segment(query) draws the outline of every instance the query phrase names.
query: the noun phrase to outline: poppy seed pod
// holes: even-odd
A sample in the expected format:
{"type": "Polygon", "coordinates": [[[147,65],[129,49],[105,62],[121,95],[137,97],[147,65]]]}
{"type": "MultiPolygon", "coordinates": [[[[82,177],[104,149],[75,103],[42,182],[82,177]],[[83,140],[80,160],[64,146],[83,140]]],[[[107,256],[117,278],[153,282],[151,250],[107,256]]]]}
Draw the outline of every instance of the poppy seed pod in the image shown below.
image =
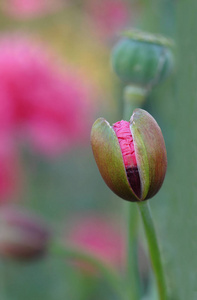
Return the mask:
{"type": "Polygon", "coordinates": [[[111,190],[123,199],[134,202],[147,200],[155,195],[161,187],[165,176],[167,165],[167,157],[164,139],[160,128],[154,118],[147,112],[141,109],[135,109],[130,119],[130,122],[122,121],[117,122],[111,126],[105,119],[101,118],[97,119],[93,125],[91,133],[91,141],[93,153],[100,172],[104,180],[111,190]]]}
{"type": "Polygon", "coordinates": [[[33,215],[14,207],[5,206],[0,209],[0,254],[2,257],[6,257],[18,260],[27,260],[37,258],[45,254],[48,246],[51,235],[48,226],[38,217],[33,215]]]}
{"type": "Polygon", "coordinates": [[[170,74],[173,68],[174,62],[173,64],[172,42],[169,40],[161,36],[142,32],[136,30],[134,31],[127,31],[122,34],[123,38],[117,43],[112,52],[111,60],[113,69],[122,81],[128,84],[132,84],[144,87],[152,87],[160,82],[170,74]]]}

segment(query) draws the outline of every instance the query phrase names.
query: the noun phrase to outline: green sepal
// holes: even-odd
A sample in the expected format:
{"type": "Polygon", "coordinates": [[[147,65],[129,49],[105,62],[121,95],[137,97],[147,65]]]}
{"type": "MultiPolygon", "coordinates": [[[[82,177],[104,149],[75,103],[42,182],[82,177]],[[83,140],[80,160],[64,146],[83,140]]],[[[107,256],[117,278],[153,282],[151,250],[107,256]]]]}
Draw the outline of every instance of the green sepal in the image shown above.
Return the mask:
{"type": "Polygon", "coordinates": [[[161,130],[154,118],[150,114],[144,110],[140,109],[136,109],[133,113],[130,120],[130,124],[131,131],[133,138],[138,169],[140,175],[142,188],[142,200],[151,198],[157,193],[161,186],[163,182],[165,175],[167,167],[167,156],[165,144],[161,130]]]}
{"type": "Polygon", "coordinates": [[[121,151],[117,136],[116,136],[115,132],[108,122],[103,118],[98,118],[93,125],[91,133],[91,141],[93,153],[98,167],[101,174],[104,180],[110,189],[116,194],[120,197],[126,200],[133,201],[139,201],[139,200],[132,190],[130,186],[128,181],[121,151]]]}

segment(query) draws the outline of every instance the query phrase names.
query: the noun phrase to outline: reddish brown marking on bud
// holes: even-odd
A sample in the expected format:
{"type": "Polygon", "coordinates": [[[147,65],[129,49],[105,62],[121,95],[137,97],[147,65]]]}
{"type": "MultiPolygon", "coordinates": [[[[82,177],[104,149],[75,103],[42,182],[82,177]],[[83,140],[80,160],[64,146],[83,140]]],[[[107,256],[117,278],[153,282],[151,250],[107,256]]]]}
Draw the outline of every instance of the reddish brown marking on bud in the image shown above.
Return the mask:
{"type": "Polygon", "coordinates": [[[140,178],[137,165],[134,146],[133,139],[130,128],[130,123],[126,121],[122,120],[120,121],[115,123],[112,127],[114,130],[118,139],[120,146],[126,171],[128,180],[130,185],[132,189],[139,198],[140,198],[141,194],[141,185],[140,178]]]}

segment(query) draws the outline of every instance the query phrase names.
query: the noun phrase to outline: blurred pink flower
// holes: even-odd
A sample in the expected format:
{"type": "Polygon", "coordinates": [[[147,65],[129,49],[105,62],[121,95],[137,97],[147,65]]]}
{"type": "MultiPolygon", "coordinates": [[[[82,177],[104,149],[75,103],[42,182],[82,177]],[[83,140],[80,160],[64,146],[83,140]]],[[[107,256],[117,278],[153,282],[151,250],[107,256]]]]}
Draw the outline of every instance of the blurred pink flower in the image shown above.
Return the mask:
{"type": "Polygon", "coordinates": [[[13,17],[26,19],[24,18],[31,18],[44,15],[48,13],[52,12],[56,10],[62,5],[63,1],[61,0],[4,0],[1,5],[5,12],[12,16],[13,17]]]}
{"type": "Polygon", "coordinates": [[[0,100],[3,104],[5,122],[14,130],[26,137],[35,148],[37,150],[45,154],[52,155],[67,149],[76,143],[86,141],[89,136],[90,123],[90,118],[93,108],[90,100],[92,96],[90,85],[70,67],[66,66],[66,71],[50,60],[46,53],[46,49],[33,45],[29,40],[16,38],[0,40],[0,94],[3,93],[2,100],[0,100]],[[7,100],[3,100],[6,96],[7,100]]]}
{"type": "MultiPolygon", "coordinates": [[[[125,241],[123,233],[120,224],[118,225],[115,219],[94,214],[90,215],[80,215],[73,218],[71,223],[68,227],[69,229],[66,238],[66,242],[68,245],[76,247],[84,251],[86,251],[96,256],[101,259],[112,267],[120,269],[124,266],[125,260],[124,253],[125,255],[125,241]]],[[[91,272],[95,271],[93,267],[82,262],[76,262],[77,266],[83,271],[91,272]]]]}
{"type": "Polygon", "coordinates": [[[88,0],[87,5],[87,11],[89,12],[90,16],[95,24],[96,24],[98,30],[106,36],[112,35],[118,31],[122,30],[128,23],[130,18],[129,11],[128,2],[127,4],[125,0],[114,0],[94,1],[88,0]]]}
{"type": "Polygon", "coordinates": [[[0,78],[0,203],[4,202],[8,198],[13,198],[14,194],[18,192],[19,188],[20,175],[19,168],[18,154],[15,146],[13,134],[13,108],[12,103],[10,96],[3,83],[2,78],[0,78]]]}
{"type": "Polygon", "coordinates": [[[75,145],[82,142],[87,143],[89,140],[89,133],[92,121],[93,106],[92,97],[92,88],[86,79],[77,73],[75,69],[63,64],[61,67],[54,59],[52,60],[46,49],[34,43],[27,38],[16,36],[7,36],[0,39],[0,138],[0,158],[0,193],[11,187],[11,178],[14,183],[17,176],[14,161],[16,158],[16,145],[15,141],[22,139],[28,141],[34,150],[48,156],[57,155],[62,152],[68,150],[75,145]],[[11,143],[7,143],[8,139],[11,143]]]}

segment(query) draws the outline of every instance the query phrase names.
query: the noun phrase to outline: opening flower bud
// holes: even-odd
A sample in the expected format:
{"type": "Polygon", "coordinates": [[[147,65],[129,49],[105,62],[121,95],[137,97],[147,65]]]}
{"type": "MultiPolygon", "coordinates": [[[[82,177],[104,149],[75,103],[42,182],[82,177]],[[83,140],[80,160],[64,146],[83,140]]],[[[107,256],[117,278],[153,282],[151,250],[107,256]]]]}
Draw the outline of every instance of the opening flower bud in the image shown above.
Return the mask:
{"type": "Polygon", "coordinates": [[[26,260],[36,258],[41,256],[45,254],[48,244],[50,237],[50,232],[48,226],[41,220],[36,216],[34,216],[15,207],[9,207],[8,206],[0,208],[0,255],[4,257],[12,258],[18,260],[26,260]]]}
{"type": "Polygon", "coordinates": [[[171,41],[161,36],[143,32],[135,30],[130,30],[132,31],[127,31],[122,34],[123,38],[117,43],[112,52],[111,60],[113,69],[122,81],[127,83],[134,84],[145,87],[153,86],[159,83],[171,73],[174,64],[173,60],[172,45],[171,41]]]}
{"type": "Polygon", "coordinates": [[[153,117],[147,112],[141,109],[135,109],[129,123],[124,120],[117,122],[111,126],[105,119],[101,118],[97,119],[93,125],[91,133],[91,142],[94,156],[100,172],[105,182],[111,189],[114,192],[123,199],[131,201],[142,201],[151,198],[157,193],[161,186],[165,176],[167,165],[167,157],[164,139],[159,126],[153,117]]]}

